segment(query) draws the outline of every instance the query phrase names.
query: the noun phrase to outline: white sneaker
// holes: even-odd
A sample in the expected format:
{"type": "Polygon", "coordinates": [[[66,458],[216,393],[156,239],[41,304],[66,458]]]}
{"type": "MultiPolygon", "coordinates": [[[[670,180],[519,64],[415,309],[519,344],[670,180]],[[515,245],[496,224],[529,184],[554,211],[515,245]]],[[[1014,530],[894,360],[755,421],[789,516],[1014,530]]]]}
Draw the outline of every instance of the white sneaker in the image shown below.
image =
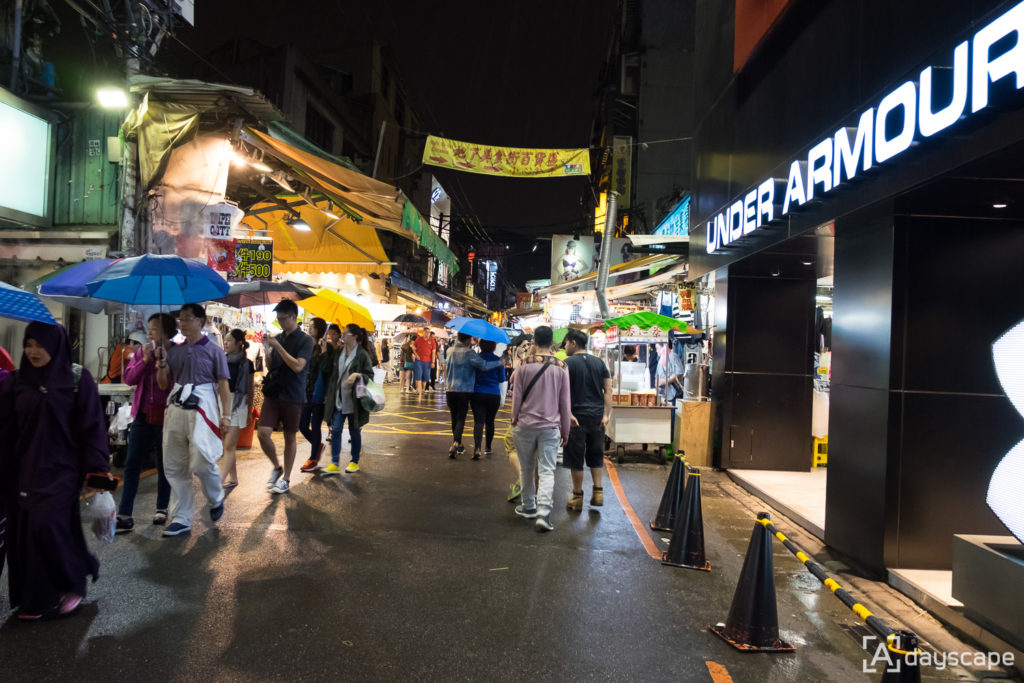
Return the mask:
{"type": "Polygon", "coordinates": [[[283,478],[278,480],[271,490],[272,493],[277,494],[281,494],[289,492],[289,481],[283,478]]]}

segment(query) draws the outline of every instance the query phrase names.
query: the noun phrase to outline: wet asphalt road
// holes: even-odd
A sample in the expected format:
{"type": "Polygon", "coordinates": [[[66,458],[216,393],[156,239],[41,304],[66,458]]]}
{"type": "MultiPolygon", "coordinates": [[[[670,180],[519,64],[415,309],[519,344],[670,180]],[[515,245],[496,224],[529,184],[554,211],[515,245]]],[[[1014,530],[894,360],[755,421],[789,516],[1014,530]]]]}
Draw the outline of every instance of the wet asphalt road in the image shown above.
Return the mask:
{"type": "MultiPolygon", "coordinates": [[[[552,533],[538,534],[531,523],[516,517],[505,498],[511,475],[500,440],[508,421],[499,424],[494,455],[478,462],[448,459],[447,413],[440,395],[409,399],[389,388],[389,407],[365,431],[361,472],[328,478],[297,472],[309,449],[301,443],[290,494],[274,496],[264,486],[270,467],[258,447],[238,452],[240,484],[229,496],[224,517],[214,526],[203,509],[189,535],[165,539],[149,521],[155,498],[155,477],[144,477],[136,504],[136,528],[109,545],[89,540],[101,561],[101,574],[82,607],[70,617],[29,624],[10,618],[0,629],[0,680],[174,681],[355,680],[669,680],[812,681],[878,680],[861,672],[864,652],[849,631],[858,620],[776,543],[776,583],[783,636],[799,648],[791,655],[740,654],[704,630],[727,615],[758,505],[720,473],[705,473],[703,507],[710,574],[664,567],[647,553],[609,481],[605,507],[567,513],[568,471],[558,469],[552,533]]],[[[669,468],[648,462],[615,466],[626,498],[645,525],[655,514],[669,468]]],[[[926,673],[925,680],[957,680],[955,672],[926,673]]],[[[653,543],[665,549],[668,534],[652,534],[653,543]]],[[[9,607],[4,589],[0,609],[6,615],[9,607]]]]}

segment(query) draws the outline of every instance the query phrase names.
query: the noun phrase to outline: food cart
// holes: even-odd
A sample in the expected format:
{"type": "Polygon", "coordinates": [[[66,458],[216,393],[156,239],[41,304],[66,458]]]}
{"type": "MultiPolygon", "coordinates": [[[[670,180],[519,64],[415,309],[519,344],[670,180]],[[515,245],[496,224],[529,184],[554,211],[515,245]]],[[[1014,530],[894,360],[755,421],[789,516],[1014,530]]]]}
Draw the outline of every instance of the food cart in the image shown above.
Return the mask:
{"type": "Polygon", "coordinates": [[[618,461],[623,461],[627,444],[640,444],[646,451],[649,445],[658,445],[658,456],[664,460],[667,455],[667,447],[672,443],[674,407],[665,400],[665,390],[649,389],[648,362],[635,361],[623,361],[623,349],[628,346],[645,347],[647,352],[642,356],[646,359],[649,353],[656,353],[655,344],[669,342],[669,330],[686,331],[686,323],[652,313],[636,313],[606,321],[603,355],[613,377],[612,407],[606,434],[613,444],[618,461]]]}

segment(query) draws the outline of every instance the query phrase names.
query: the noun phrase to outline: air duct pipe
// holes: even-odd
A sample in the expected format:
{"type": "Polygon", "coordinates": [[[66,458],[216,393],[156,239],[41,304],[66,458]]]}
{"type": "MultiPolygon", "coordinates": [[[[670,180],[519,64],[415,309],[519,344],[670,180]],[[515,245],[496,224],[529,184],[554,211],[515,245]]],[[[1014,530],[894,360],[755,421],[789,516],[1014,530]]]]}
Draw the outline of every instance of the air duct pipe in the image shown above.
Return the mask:
{"type": "Polygon", "coordinates": [[[609,274],[612,238],[615,232],[615,227],[617,219],[617,198],[619,193],[613,190],[608,192],[606,219],[602,240],[598,272],[596,284],[596,295],[602,320],[606,320],[611,317],[606,296],[606,291],[609,274]]]}

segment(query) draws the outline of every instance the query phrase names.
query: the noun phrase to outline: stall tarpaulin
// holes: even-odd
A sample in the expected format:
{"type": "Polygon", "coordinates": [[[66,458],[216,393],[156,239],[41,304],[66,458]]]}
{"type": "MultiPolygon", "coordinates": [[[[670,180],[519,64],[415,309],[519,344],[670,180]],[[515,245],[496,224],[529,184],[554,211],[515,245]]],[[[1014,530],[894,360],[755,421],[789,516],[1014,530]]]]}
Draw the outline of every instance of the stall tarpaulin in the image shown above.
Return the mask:
{"type": "Polygon", "coordinates": [[[422,164],[474,173],[507,177],[538,178],[552,178],[590,176],[590,152],[588,148],[574,149],[543,149],[504,147],[471,143],[428,135],[422,160],[422,164]]]}

